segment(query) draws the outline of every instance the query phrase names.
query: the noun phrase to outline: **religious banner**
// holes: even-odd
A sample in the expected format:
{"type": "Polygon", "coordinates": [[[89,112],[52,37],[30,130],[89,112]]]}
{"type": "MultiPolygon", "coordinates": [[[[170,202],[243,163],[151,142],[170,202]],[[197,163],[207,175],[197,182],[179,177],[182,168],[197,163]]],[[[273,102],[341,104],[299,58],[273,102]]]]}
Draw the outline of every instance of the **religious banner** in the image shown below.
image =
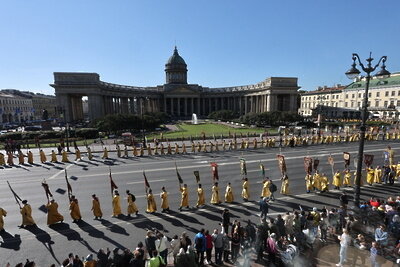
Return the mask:
{"type": "Polygon", "coordinates": [[[283,176],[286,172],[286,166],[285,159],[283,155],[278,154],[277,157],[278,162],[280,171],[281,171],[281,173],[283,176]]]}
{"type": "Polygon", "coordinates": [[[313,165],[312,166],[313,162],[313,159],[310,157],[304,157],[304,167],[305,171],[307,174],[311,174],[312,173],[313,165]]]}
{"type": "Polygon", "coordinates": [[[371,166],[373,162],[374,156],[375,155],[368,154],[364,154],[364,162],[367,167],[371,166]]]}
{"type": "Polygon", "coordinates": [[[54,196],[51,194],[53,193],[51,193],[48,185],[45,179],[44,179],[42,183],[42,187],[44,188],[47,200],[49,201],[49,198],[54,196]]]}
{"type": "Polygon", "coordinates": [[[240,158],[240,173],[242,176],[246,176],[247,174],[246,160],[244,158],[240,158]]]}
{"type": "Polygon", "coordinates": [[[313,164],[314,171],[318,170],[319,163],[319,159],[314,159],[313,164]]]}
{"type": "Polygon", "coordinates": [[[109,170],[110,188],[111,186],[111,196],[113,196],[113,194],[114,190],[118,189],[118,188],[114,181],[113,180],[111,171],[111,167],[109,170]]]}
{"type": "Polygon", "coordinates": [[[348,152],[343,152],[343,157],[345,165],[345,169],[346,167],[347,169],[350,164],[351,156],[350,158],[350,153],[348,152]]]}

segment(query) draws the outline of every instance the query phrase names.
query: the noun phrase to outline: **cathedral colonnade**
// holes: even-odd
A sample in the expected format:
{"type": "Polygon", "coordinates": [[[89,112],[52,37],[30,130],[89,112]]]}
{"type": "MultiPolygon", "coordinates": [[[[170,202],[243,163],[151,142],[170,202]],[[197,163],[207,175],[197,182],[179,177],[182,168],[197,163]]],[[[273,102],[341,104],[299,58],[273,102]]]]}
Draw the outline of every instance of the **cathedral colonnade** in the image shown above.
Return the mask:
{"type": "Polygon", "coordinates": [[[204,87],[199,84],[187,84],[187,65],[176,49],[165,65],[166,80],[163,85],[144,87],[130,86],[108,83],[100,80],[100,75],[96,73],[80,72],[54,72],[54,83],[50,84],[55,90],[57,108],[64,116],[66,122],[84,121],[86,113],[91,121],[109,114],[140,114],[148,112],[164,112],[176,119],[190,119],[193,113],[204,118],[214,111],[223,110],[232,110],[241,115],[249,113],[258,113],[270,111],[290,111],[297,112],[298,106],[298,90],[297,77],[270,77],[261,82],[251,85],[214,88],[204,87]],[[86,110],[82,98],[85,97],[86,110]]]}

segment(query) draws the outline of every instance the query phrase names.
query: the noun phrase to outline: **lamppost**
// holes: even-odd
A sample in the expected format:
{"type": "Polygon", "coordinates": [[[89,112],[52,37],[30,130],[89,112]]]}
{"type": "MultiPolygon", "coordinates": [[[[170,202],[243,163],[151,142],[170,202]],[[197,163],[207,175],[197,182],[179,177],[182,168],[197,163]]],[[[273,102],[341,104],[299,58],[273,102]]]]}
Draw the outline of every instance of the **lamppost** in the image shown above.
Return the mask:
{"type": "MultiPolygon", "coordinates": [[[[146,142],[145,136],[144,121],[144,105],[145,101],[149,99],[148,97],[140,97],[141,101],[140,103],[141,123],[142,142],[143,149],[147,147],[146,142]]],[[[137,104],[136,100],[137,102],[139,98],[136,98],[135,96],[134,100],[137,104]]]]}
{"type": "Polygon", "coordinates": [[[317,116],[318,122],[318,132],[317,134],[319,138],[321,135],[321,129],[322,113],[322,101],[326,99],[326,97],[324,96],[318,96],[319,103],[318,108],[319,112],[318,110],[318,118],[317,116]]]}
{"type": "Polygon", "coordinates": [[[371,77],[372,79],[371,73],[382,63],[381,70],[374,75],[378,78],[380,77],[383,78],[389,76],[390,72],[386,70],[385,63],[387,59],[386,55],[381,57],[378,62],[374,67],[372,64],[373,59],[371,56],[371,52],[369,58],[365,60],[368,62],[366,66],[363,65],[357,53],[353,53],[352,58],[353,62],[352,66],[345,74],[349,79],[353,79],[357,77],[361,72],[356,68],[356,60],[361,68],[367,75],[365,78],[366,82],[361,114],[360,136],[357,166],[356,179],[354,197],[354,203],[356,210],[359,206],[360,202],[360,189],[361,175],[363,160],[364,145],[365,139],[366,126],[366,122],[368,115],[368,93],[370,81],[371,77]]]}

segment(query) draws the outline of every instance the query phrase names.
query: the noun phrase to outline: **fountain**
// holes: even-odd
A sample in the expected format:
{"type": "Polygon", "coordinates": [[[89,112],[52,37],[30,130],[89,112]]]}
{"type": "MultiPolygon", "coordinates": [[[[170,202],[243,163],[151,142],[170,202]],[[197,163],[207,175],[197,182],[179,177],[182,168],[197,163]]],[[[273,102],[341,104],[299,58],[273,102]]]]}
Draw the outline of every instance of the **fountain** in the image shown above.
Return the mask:
{"type": "Polygon", "coordinates": [[[193,125],[197,125],[198,123],[197,114],[193,113],[192,116],[192,123],[193,125]]]}

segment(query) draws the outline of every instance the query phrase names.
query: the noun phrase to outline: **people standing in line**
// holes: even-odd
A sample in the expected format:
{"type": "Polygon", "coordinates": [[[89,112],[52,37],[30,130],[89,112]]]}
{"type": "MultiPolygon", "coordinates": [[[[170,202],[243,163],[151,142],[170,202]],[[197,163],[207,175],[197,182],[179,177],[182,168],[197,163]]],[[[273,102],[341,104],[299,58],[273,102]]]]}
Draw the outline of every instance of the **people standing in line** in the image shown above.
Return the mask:
{"type": "Polygon", "coordinates": [[[47,204],[46,206],[47,210],[47,224],[50,226],[57,223],[58,222],[63,222],[64,218],[58,211],[58,203],[53,199],[51,199],[47,204]]]}
{"type": "Polygon", "coordinates": [[[101,219],[103,214],[101,208],[99,200],[95,193],[94,195],[93,193],[92,198],[92,206],[91,210],[93,213],[95,221],[96,220],[101,219]]]}
{"type": "Polygon", "coordinates": [[[224,264],[223,263],[223,258],[222,258],[224,247],[224,235],[220,233],[219,233],[218,229],[214,229],[214,231],[212,235],[212,238],[215,250],[215,264],[220,265],[224,264]]]}
{"type": "Polygon", "coordinates": [[[212,257],[213,243],[213,237],[210,235],[209,230],[206,230],[204,234],[206,242],[206,259],[205,263],[208,264],[212,264],[211,255],[212,257]]]}
{"type": "Polygon", "coordinates": [[[196,205],[197,208],[203,207],[205,204],[205,200],[204,191],[202,187],[202,184],[198,184],[197,194],[198,198],[196,205]]]}
{"type": "Polygon", "coordinates": [[[269,208],[268,202],[268,198],[266,197],[262,198],[259,202],[259,208],[261,213],[260,216],[262,222],[266,222],[264,221],[266,220],[269,208]]]}
{"type": "Polygon", "coordinates": [[[232,187],[230,182],[228,182],[225,193],[225,202],[228,203],[232,203],[234,201],[234,197],[232,187]]]}
{"type": "Polygon", "coordinates": [[[18,227],[23,228],[27,226],[36,226],[36,224],[32,216],[32,209],[27,200],[24,200],[22,201],[23,207],[21,207],[20,212],[22,216],[22,222],[20,226],[18,227]]]}
{"type": "Polygon", "coordinates": [[[163,259],[164,263],[167,263],[168,248],[169,246],[168,240],[166,236],[163,233],[159,232],[157,234],[157,240],[155,240],[155,245],[156,249],[158,252],[159,256],[163,259]]]}
{"type": "Polygon", "coordinates": [[[184,183],[183,188],[180,183],[179,186],[181,194],[181,202],[180,204],[179,211],[182,211],[182,208],[187,207],[185,208],[189,209],[189,202],[188,191],[187,184],[185,184],[184,183]]]}
{"type": "Polygon", "coordinates": [[[210,203],[214,205],[217,205],[221,203],[220,199],[219,195],[220,197],[218,183],[219,182],[215,182],[212,188],[212,195],[210,203]]]}
{"type": "Polygon", "coordinates": [[[116,189],[114,192],[114,195],[112,201],[113,212],[112,217],[119,217],[122,213],[121,206],[121,202],[119,193],[116,189]]]}
{"type": "Polygon", "coordinates": [[[73,220],[73,223],[77,223],[77,222],[81,221],[82,217],[80,212],[80,208],[78,203],[78,199],[73,195],[72,194],[70,201],[69,209],[70,211],[70,215],[73,220]]]}
{"type": "Polygon", "coordinates": [[[245,202],[247,202],[249,200],[250,196],[249,189],[249,184],[248,179],[247,177],[243,179],[242,190],[242,197],[245,202]]]}
{"type": "Polygon", "coordinates": [[[155,242],[157,239],[154,232],[150,230],[148,230],[146,234],[145,243],[146,250],[148,253],[150,258],[152,256],[154,251],[156,251],[156,247],[155,242]]]}
{"type": "Polygon", "coordinates": [[[196,250],[197,257],[198,261],[197,264],[201,266],[204,264],[204,253],[206,249],[206,241],[205,234],[204,236],[205,230],[201,228],[200,232],[195,235],[194,243],[194,247],[196,250]]]}
{"type": "Polygon", "coordinates": [[[285,175],[287,174],[283,175],[281,179],[282,181],[281,189],[280,193],[283,195],[285,195],[289,194],[289,179],[287,175],[285,175]]]}
{"type": "Polygon", "coordinates": [[[152,189],[149,189],[148,193],[147,194],[147,207],[146,212],[149,213],[155,213],[157,210],[156,204],[153,193],[152,194],[152,189]]]}
{"type": "Polygon", "coordinates": [[[162,187],[162,191],[160,195],[161,201],[161,202],[162,213],[166,213],[165,212],[169,213],[170,211],[169,207],[168,194],[165,187],[162,187]]]}
{"type": "Polygon", "coordinates": [[[224,209],[222,213],[222,226],[224,230],[224,233],[228,234],[229,232],[228,233],[230,222],[230,213],[228,209],[224,209]]]}

